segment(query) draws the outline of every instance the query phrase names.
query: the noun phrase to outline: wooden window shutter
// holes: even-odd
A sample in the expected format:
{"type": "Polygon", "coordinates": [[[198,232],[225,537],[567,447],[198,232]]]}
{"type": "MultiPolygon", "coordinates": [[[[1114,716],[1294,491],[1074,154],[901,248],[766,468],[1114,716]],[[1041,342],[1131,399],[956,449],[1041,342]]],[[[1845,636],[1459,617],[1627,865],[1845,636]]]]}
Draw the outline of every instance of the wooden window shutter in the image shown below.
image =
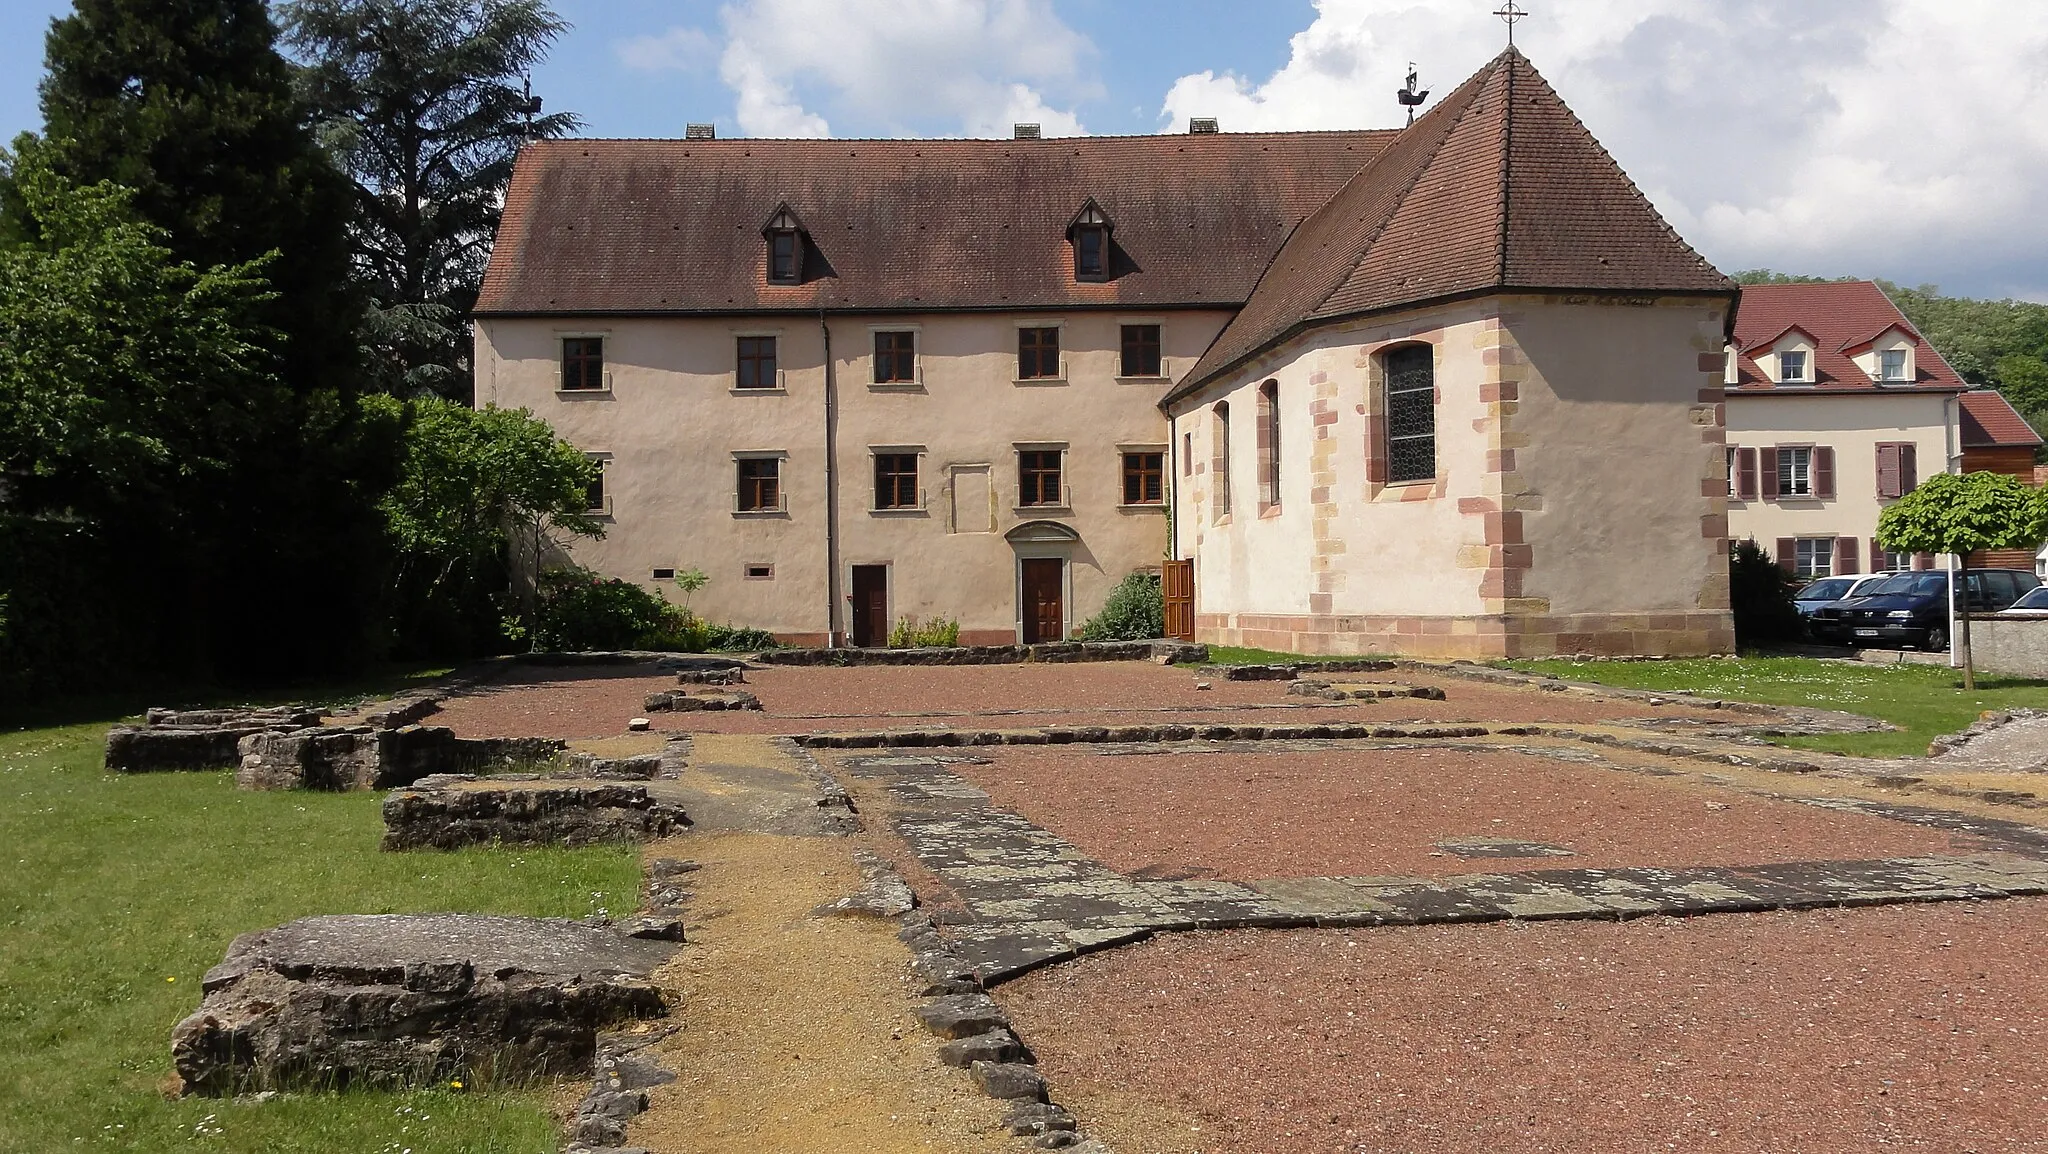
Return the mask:
{"type": "Polygon", "coordinates": [[[1812,474],[1812,486],[1815,497],[1821,499],[1832,499],[1836,496],[1835,487],[1834,450],[1827,446],[1815,446],[1811,452],[1812,474]]]}
{"type": "Polygon", "coordinates": [[[1762,499],[1775,501],[1779,498],[1778,449],[1774,447],[1766,447],[1759,450],[1759,477],[1761,484],[1762,499]]]}
{"type": "Polygon", "coordinates": [[[1776,539],[1776,560],[1783,571],[1789,575],[1796,575],[1796,560],[1797,542],[1795,538],[1786,537],[1776,539]]]}
{"type": "Polygon", "coordinates": [[[1878,497],[1887,499],[1901,496],[1901,451],[1903,446],[1893,443],[1881,443],[1876,446],[1876,468],[1878,497]]]}
{"type": "Polygon", "coordinates": [[[1754,448],[1741,448],[1738,455],[1737,470],[1737,498],[1748,501],[1756,500],[1758,495],[1758,450],[1754,448]]]}
{"type": "Polygon", "coordinates": [[[1874,537],[1869,539],[1870,553],[1870,567],[1872,572],[1876,572],[1885,568],[1885,551],[1880,540],[1874,537]]]}
{"type": "Polygon", "coordinates": [[[1900,477],[1899,482],[1900,496],[1917,488],[1917,478],[1916,445],[1912,443],[1899,444],[1899,465],[1900,477]]]}
{"type": "Polygon", "coordinates": [[[1859,574],[1858,541],[1853,537],[1837,537],[1835,545],[1835,553],[1833,571],[1835,575],[1859,574]]]}

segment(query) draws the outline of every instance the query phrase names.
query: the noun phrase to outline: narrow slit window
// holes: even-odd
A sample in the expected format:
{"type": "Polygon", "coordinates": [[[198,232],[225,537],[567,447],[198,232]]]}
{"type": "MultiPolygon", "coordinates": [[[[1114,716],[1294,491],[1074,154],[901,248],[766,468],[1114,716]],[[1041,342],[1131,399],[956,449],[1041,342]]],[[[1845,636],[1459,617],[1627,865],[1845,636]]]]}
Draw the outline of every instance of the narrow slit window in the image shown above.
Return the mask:
{"type": "Polygon", "coordinates": [[[1214,497],[1213,503],[1215,515],[1220,516],[1230,513],[1232,501],[1230,478],[1231,434],[1229,406],[1224,402],[1219,402],[1214,408],[1214,439],[1211,472],[1214,497]]]}
{"type": "Polygon", "coordinates": [[[1260,388],[1258,394],[1258,448],[1260,471],[1260,502],[1263,508],[1271,508],[1280,505],[1280,480],[1281,458],[1280,423],[1277,382],[1268,380],[1260,388]]]}
{"type": "Polygon", "coordinates": [[[1435,437],[1435,389],[1432,348],[1428,346],[1407,346],[1390,351],[1385,357],[1387,413],[1387,474],[1389,483],[1406,483],[1435,480],[1436,474],[1435,437]]]}
{"type": "Polygon", "coordinates": [[[594,478],[586,485],[585,495],[586,511],[592,515],[602,515],[608,512],[607,468],[609,463],[606,458],[594,456],[587,458],[595,468],[594,478]]]}

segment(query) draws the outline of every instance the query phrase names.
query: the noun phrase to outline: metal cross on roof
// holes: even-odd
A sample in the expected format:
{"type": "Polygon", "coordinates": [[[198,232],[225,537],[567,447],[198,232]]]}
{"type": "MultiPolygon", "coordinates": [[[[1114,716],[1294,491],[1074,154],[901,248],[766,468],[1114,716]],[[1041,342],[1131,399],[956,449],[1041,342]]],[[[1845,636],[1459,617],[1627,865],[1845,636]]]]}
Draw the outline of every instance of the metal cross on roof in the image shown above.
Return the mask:
{"type": "Polygon", "coordinates": [[[1519,7],[1515,0],[1504,0],[1503,7],[1494,11],[1494,15],[1498,16],[1508,25],[1508,42],[1511,47],[1514,43],[1514,26],[1518,20],[1527,16],[1527,11],[1519,7]]]}

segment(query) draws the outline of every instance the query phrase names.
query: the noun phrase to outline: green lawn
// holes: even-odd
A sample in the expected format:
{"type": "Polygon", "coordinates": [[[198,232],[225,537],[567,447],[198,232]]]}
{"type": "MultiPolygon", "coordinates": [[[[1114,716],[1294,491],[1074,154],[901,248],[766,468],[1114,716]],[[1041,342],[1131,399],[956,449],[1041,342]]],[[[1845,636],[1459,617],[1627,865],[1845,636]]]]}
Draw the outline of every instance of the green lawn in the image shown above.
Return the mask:
{"type": "Polygon", "coordinates": [[[1209,663],[1223,665],[1258,664],[1290,664],[1353,660],[1358,658],[1345,656],[1323,656],[1291,654],[1268,650],[1227,646],[1211,645],[1209,663]]]}
{"type": "Polygon", "coordinates": [[[187,1151],[554,1154],[561,1141],[538,1092],[289,1095],[264,1103],[168,1098],[170,1028],[200,1001],[199,980],[237,934],[316,913],[458,911],[573,917],[633,907],[639,879],[635,854],[628,848],[380,854],[380,794],[240,793],[226,772],[113,776],[99,768],[106,720],[0,734],[0,1112],[0,1152],[25,1154],[64,1150],[187,1151]]]}
{"type": "Polygon", "coordinates": [[[1567,659],[1507,662],[1508,667],[1582,681],[1649,690],[1689,690],[1703,695],[1765,703],[1841,710],[1884,719],[1899,727],[1898,732],[1779,739],[1784,745],[1864,756],[1889,757],[1924,755],[1932,738],[1967,727],[1982,711],[2022,707],[2048,708],[2048,682],[2014,680],[1979,675],[1975,692],[1962,691],[1960,672],[1945,667],[1913,664],[1871,664],[1788,657],[1750,657],[1741,659],[1632,662],[1574,661],[1567,659]]]}

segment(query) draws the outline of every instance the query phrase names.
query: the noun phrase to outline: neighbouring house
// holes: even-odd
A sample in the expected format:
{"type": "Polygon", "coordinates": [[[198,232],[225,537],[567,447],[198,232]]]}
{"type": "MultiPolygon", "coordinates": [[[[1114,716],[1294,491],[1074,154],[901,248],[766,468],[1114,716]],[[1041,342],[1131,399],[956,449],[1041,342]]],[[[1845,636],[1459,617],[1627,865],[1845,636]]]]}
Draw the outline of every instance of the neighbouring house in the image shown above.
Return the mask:
{"type": "Polygon", "coordinates": [[[1731,537],[1756,540],[1789,572],[1800,577],[1933,567],[1934,557],[1889,554],[1876,538],[1881,510],[1932,473],[1953,471],[1963,463],[1957,434],[1959,399],[1969,388],[1876,285],[1865,280],[1811,284],[1772,284],[1745,286],[1726,362],[1726,483],[1731,537]]]}
{"type": "MultiPolygon", "coordinates": [[[[1988,471],[2009,474],[2030,484],[2037,484],[2035,458],[2044,440],[1998,390],[1980,389],[1961,394],[1959,401],[1961,472],[1988,471]]],[[[1970,566],[2038,569],[2038,556],[2034,549],[1982,551],[1969,557],[1970,566]]]]}
{"type": "Polygon", "coordinates": [[[1671,230],[1520,53],[1511,48],[1406,130],[1235,134],[1198,120],[1185,135],[996,140],[678,140],[537,142],[520,153],[476,314],[478,402],[529,408],[606,466],[592,501],[608,535],[570,547],[578,563],[657,587],[690,566],[712,577],[693,603],[709,617],[764,627],[791,641],[878,644],[898,616],[958,618],[966,642],[1065,638],[1135,569],[1193,575],[1192,632],[1200,639],[1313,651],[1488,656],[1562,652],[1701,653],[1730,650],[1720,368],[1737,290],[1671,230]]]}

